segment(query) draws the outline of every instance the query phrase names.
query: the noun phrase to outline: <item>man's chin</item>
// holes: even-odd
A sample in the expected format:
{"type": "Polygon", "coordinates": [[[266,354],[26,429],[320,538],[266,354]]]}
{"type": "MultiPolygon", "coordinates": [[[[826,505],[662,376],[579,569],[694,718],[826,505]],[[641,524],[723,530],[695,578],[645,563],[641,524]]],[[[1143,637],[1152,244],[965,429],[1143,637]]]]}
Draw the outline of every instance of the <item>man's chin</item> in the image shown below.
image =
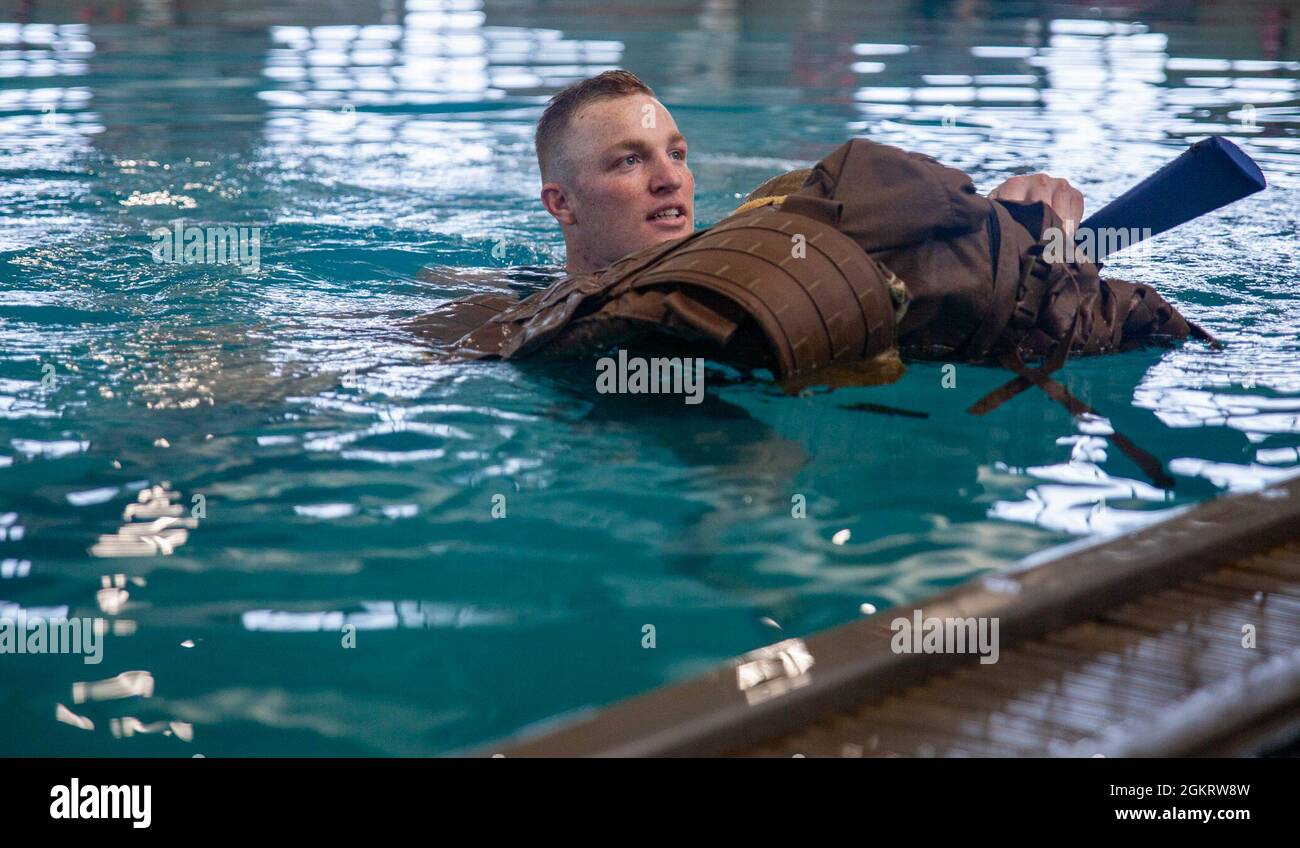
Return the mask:
{"type": "Polygon", "coordinates": [[[676,239],[693,231],[691,219],[683,217],[670,226],[659,223],[647,222],[649,226],[646,236],[646,246],[657,244],[676,239]]]}

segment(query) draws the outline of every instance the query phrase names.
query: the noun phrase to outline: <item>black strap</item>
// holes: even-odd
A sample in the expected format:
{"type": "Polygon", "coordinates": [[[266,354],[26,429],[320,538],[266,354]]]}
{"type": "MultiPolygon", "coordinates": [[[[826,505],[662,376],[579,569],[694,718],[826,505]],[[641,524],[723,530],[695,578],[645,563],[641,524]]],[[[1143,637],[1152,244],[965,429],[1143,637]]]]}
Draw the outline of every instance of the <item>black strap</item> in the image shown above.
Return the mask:
{"type": "Polygon", "coordinates": [[[990,248],[991,272],[994,290],[996,290],[997,277],[1000,263],[1001,231],[1001,224],[998,217],[996,207],[991,204],[986,222],[990,248]]]}

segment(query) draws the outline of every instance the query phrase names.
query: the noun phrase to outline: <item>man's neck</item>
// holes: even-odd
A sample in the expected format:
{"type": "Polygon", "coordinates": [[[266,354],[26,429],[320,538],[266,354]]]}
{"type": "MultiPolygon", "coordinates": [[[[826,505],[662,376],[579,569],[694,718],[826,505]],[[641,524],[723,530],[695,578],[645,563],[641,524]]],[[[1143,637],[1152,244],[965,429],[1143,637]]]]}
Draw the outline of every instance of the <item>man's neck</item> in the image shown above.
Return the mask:
{"type": "Polygon", "coordinates": [[[565,243],[566,249],[566,272],[571,275],[590,273],[604,267],[610,263],[603,262],[573,244],[571,240],[566,237],[565,243]]]}
{"type": "Polygon", "coordinates": [[[572,275],[591,273],[605,266],[592,263],[587,263],[571,259],[567,259],[565,269],[567,274],[572,275]]]}

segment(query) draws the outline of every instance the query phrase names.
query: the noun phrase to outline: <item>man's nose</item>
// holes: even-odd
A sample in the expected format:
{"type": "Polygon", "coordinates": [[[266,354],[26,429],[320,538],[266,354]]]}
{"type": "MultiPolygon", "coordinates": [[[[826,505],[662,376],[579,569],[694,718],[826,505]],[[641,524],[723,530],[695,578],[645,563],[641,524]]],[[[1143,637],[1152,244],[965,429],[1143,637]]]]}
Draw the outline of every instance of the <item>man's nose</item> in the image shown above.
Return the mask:
{"type": "Polygon", "coordinates": [[[676,191],[684,182],[677,162],[666,155],[660,155],[655,158],[651,174],[650,189],[654,194],[676,191]]]}

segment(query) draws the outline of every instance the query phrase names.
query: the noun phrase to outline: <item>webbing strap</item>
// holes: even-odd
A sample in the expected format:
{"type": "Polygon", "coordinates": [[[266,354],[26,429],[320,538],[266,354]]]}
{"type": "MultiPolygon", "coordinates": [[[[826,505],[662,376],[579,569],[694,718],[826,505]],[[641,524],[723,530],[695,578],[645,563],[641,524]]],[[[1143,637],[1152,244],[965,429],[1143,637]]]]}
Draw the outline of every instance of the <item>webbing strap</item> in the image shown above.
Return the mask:
{"type": "MultiPolygon", "coordinates": [[[[1003,354],[998,361],[1005,367],[1017,374],[1016,378],[987,394],[966,411],[979,416],[985,414],[1031,386],[1038,386],[1047,396],[1061,405],[1075,417],[1087,414],[1101,417],[1095,410],[1074,396],[1059,382],[1048,376],[1064,366],[1075,337],[1079,320],[1077,314],[1065,338],[1058,343],[1051,356],[1039,369],[1027,368],[1017,348],[1003,354]]],[[[1159,487],[1165,489],[1174,489],[1174,480],[1166,473],[1160,460],[1137,445],[1121,433],[1113,429],[1109,439],[1127,456],[1159,487]]]]}
{"type": "MultiPolygon", "coordinates": [[[[1023,378],[1031,381],[1040,388],[1053,400],[1060,404],[1076,417],[1085,414],[1100,416],[1095,410],[1072,395],[1063,385],[1046,374],[1046,367],[1039,369],[1030,369],[1026,367],[1016,351],[1003,357],[1003,364],[1015,371],[1023,378]]],[[[1163,464],[1155,456],[1142,449],[1121,433],[1113,429],[1109,439],[1127,456],[1161,489],[1174,489],[1174,479],[1164,472],[1163,464]]]]}
{"type": "MultiPolygon", "coordinates": [[[[986,414],[1035,384],[1029,376],[1021,375],[985,395],[966,411],[977,416],[986,414]]],[[[1064,366],[1076,335],[1079,318],[1077,312],[1065,339],[1058,342],[1051,355],[1038,371],[1045,377],[1064,366]]],[[[1002,355],[998,360],[1002,365],[1018,374],[1027,369],[1017,350],[1002,355]]]]}

